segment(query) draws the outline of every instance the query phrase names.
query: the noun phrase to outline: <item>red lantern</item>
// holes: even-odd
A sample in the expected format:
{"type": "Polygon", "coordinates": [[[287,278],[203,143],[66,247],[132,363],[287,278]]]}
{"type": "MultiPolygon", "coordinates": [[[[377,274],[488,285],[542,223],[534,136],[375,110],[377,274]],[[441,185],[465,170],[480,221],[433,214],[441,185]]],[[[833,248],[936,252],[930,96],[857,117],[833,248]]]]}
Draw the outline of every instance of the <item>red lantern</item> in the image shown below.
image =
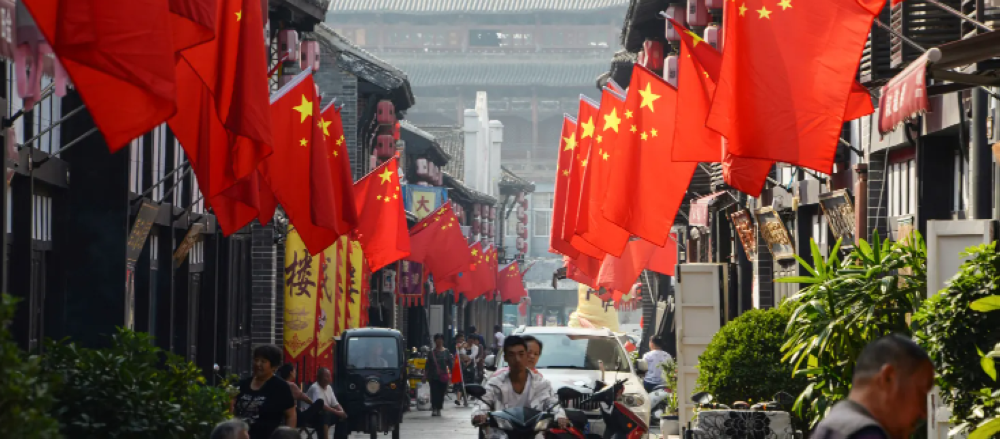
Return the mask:
{"type": "Polygon", "coordinates": [[[710,21],[711,17],[706,4],[706,0],[688,0],[687,15],[687,23],[692,27],[702,27],[707,25],[710,21]]]}
{"type": "Polygon", "coordinates": [[[517,231],[517,235],[522,238],[527,239],[528,235],[527,232],[527,228],[524,224],[520,223],[518,223],[517,231]]]}
{"type": "Polygon", "coordinates": [[[526,245],[525,238],[518,237],[516,240],[516,249],[520,251],[526,245]]]}
{"type": "Polygon", "coordinates": [[[397,121],[393,126],[393,132],[392,134],[394,138],[398,141],[400,138],[400,123],[397,121]]]}
{"type": "Polygon", "coordinates": [[[706,0],[706,7],[711,10],[719,10],[723,9],[724,5],[724,0],[706,0]]]}
{"type": "Polygon", "coordinates": [[[481,223],[479,218],[473,218],[472,222],[471,223],[471,229],[473,234],[479,234],[480,232],[481,227],[481,223]]]}
{"type": "Polygon", "coordinates": [[[397,122],[394,105],[390,100],[381,100],[377,105],[377,110],[376,117],[379,124],[384,125],[393,125],[397,122]]]}
{"type": "Polygon", "coordinates": [[[278,43],[279,49],[278,56],[286,61],[294,62],[299,60],[299,47],[298,34],[295,30],[289,29],[278,31],[278,43]]]}
{"type": "Polygon", "coordinates": [[[473,205],[473,215],[476,219],[482,216],[482,205],[477,203],[473,205]]]}
{"type": "Polygon", "coordinates": [[[381,159],[387,159],[393,157],[396,151],[395,139],[390,135],[378,135],[375,151],[376,156],[381,159]]]}
{"type": "Polygon", "coordinates": [[[429,161],[425,158],[418,158],[415,162],[415,171],[417,176],[426,179],[430,179],[429,161]]]}
{"type": "Polygon", "coordinates": [[[678,68],[678,59],[676,55],[671,55],[665,58],[664,77],[668,82],[675,87],[677,87],[678,68]]]}
{"type": "Polygon", "coordinates": [[[319,70],[320,62],[320,46],[318,41],[310,40],[301,42],[301,51],[300,68],[304,70],[311,67],[313,72],[317,72],[319,70]]]}
{"type": "Polygon", "coordinates": [[[643,44],[643,52],[641,53],[640,64],[652,71],[662,71],[664,52],[662,43],[658,41],[646,40],[643,44]]]}
{"type": "Polygon", "coordinates": [[[497,210],[495,206],[490,206],[489,217],[490,220],[494,220],[496,217],[497,210]]]}
{"type": "Polygon", "coordinates": [[[713,24],[706,27],[704,35],[704,40],[714,47],[720,51],[722,50],[721,45],[721,36],[722,32],[719,26],[713,24]]]}

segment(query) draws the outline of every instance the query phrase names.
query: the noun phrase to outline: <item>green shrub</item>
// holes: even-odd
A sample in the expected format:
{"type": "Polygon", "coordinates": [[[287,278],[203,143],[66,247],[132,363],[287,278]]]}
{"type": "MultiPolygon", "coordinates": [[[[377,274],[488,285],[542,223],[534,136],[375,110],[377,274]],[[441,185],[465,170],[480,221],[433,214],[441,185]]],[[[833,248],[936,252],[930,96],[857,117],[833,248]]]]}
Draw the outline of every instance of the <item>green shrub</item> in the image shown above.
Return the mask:
{"type": "Polygon", "coordinates": [[[44,373],[37,357],[30,357],[13,342],[7,327],[14,314],[17,299],[4,293],[0,298],[0,430],[4,437],[32,439],[60,438],[57,421],[48,414],[54,405],[53,391],[56,381],[50,376],[44,373]]]}
{"type": "Polygon", "coordinates": [[[793,377],[791,365],[782,362],[781,346],[785,342],[784,331],[792,311],[786,307],[767,310],[750,310],[725,325],[715,335],[699,359],[699,375],[697,383],[698,390],[711,393],[718,402],[728,404],[738,401],[767,401],[780,391],[796,394],[806,387],[806,379],[793,377]]]}
{"type": "Polygon", "coordinates": [[[66,437],[77,438],[139,439],[154,438],[200,439],[208,437],[214,425],[228,418],[229,396],[225,388],[207,386],[200,370],[193,364],[174,354],[167,353],[155,347],[149,335],[121,329],[113,338],[112,346],[107,349],[78,348],[74,344],[49,342],[43,364],[48,371],[61,377],[64,383],[56,394],[59,402],[54,412],[66,437]]]}
{"type": "Polygon", "coordinates": [[[952,404],[952,422],[958,426],[957,431],[968,432],[984,421],[1000,414],[998,403],[1000,384],[996,379],[996,368],[989,354],[1000,341],[1000,312],[983,312],[994,308],[970,307],[977,300],[991,301],[990,297],[1000,289],[1000,260],[995,242],[968,249],[966,254],[969,258],[945,288],[928,300],[912,320],[916,339],[927,351],[936,365],[936,377],[942,399],[947,404],[952,404]]]}

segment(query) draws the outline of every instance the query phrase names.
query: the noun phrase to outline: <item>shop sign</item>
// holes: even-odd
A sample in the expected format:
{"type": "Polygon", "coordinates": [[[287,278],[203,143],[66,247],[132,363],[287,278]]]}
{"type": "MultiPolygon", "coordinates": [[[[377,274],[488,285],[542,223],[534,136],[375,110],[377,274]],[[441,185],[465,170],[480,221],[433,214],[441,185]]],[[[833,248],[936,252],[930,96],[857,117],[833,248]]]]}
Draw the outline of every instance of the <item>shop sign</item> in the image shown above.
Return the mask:
{"type": "Polygon", "coordinates": [[[749,261],[755,261],[757,254],[757,246],[756,235],[754,227],[753,220],[749,211],[745,209],[741,209],[732,213],[730,217],[745,253],[749,261]]]}
{"type": "Polygon", "coordinates": [[[905,122],[928,111],[929,105],[926,83],[926,70],[930,61],[927,52],[919,58],[915,60],[899,74],[893,78],[883,87],[879,104],[880,114],[878,127],[880,134],[884,136],[905,122]]]}
{"type": "Polygon", "coordinates": [[[841,241],[841,246],[853,246],[855,241],[856,226],[855,221],[855,214],[852,201],[846,190],[840,190],[820,195],[820,204],[834,238],[841,241]]]}
{"type": "Polygon", "coordinates": [[[772,255],[777,260],[781,260],[794,259],[795,255],[794,247],[789,234],[785,226],[777,212],[772,207],[766,207],[756,210],[756,217],[760,230],[761,237],[765,240],[772,255]]]}
{"type": "Polygon", "coordinates": [[[141,253],[149,233],[158,213],[159,206],[148,201],[144,201],[140,209],[128,239],[127,248],[127,264],[133,268],[141,253]]]}
{"type": "Polygon", "coordinates": [[[205,227],[204,223],[194,223],[188,231],[185,237],[173,254],[174,266],[179,268],[187,257],[190,251],[197,242],[201,240],[201,234],[205,227]]]}

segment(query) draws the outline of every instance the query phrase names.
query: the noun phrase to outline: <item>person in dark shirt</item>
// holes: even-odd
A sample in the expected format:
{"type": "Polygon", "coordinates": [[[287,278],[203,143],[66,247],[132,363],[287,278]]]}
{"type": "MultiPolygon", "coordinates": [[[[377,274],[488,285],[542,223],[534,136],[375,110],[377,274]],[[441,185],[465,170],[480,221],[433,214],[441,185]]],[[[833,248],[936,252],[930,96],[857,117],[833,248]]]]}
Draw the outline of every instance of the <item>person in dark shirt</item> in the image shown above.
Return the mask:
{"type": "Polygon", "coordinates": [[[236,417],[245,420],[250,426],[249,435],[251,439],[268,439],[275,430],[283,424],[295,428],[297,422],[293,395],[288,383],[275,375],[276,369],[281,365],[282,351],[274,345],[264,345],[255,349],[253,355],[253,377],[239,381],[239,393],[234,400],[233,412],[236,417]]]}
{"type": "Polygon", "coordinates": [[[863,349],[855,364],[851,390],[847,399],[836,404],[811,435],[812,439],[908,439],[920,421],[926,418],[927,396],[934,383],[934,367],[927,353],[909,338],[898,334],[892,334],[873,341],[863,349]]]}

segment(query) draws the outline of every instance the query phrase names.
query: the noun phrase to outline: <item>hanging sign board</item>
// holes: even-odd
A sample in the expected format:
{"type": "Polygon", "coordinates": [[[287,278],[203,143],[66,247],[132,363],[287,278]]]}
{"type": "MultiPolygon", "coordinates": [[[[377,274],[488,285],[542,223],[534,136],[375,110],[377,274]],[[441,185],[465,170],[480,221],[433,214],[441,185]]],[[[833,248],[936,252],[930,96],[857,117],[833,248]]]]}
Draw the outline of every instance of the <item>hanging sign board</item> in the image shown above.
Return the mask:
{"type": "Polygon", "coordinates": [[[834,238],[841,240],[842,247],[849,247],[854,245],[856,232],[855,215],[852,202],[846,190],[840,190],[820,195],[820,204],[834,238]]]}
{"type": "Polygon", "coordinates": [[[741,209],[732,213],[730,217],[748,260],[752,262],[756,259],[757,253],[757,244],[755,231],[753,221],[750,212],[745,209],[741,209]]]}
{"type": "Polygon", "coordinates": [[[140,209],[128,239],[127,250],[127,262],[131,268],[134,266],[140,255],[152,226],[158,213],[159,206],[149,201],[144,201],[140,209]]]}
{"type": "Polygon", "coordinates": [[[205,224],[199,222],[192,225],[185,237],[176,250],[173,255],[173,258],[175,267],[180,267],[188,255],[190,251],[197,242],[201,240],[201,234],[205,227],[205,224]]]}
{"type": "Polygon", "coordinates": [[[783,260],[794,259],[795,254],[793,245],[788,232],[780,217],[774,209],[770,207],[766,207],[756,210],[756,217],[760,230],[760,234],[767,244],[772,256],[777,260],[783,260]]]}

